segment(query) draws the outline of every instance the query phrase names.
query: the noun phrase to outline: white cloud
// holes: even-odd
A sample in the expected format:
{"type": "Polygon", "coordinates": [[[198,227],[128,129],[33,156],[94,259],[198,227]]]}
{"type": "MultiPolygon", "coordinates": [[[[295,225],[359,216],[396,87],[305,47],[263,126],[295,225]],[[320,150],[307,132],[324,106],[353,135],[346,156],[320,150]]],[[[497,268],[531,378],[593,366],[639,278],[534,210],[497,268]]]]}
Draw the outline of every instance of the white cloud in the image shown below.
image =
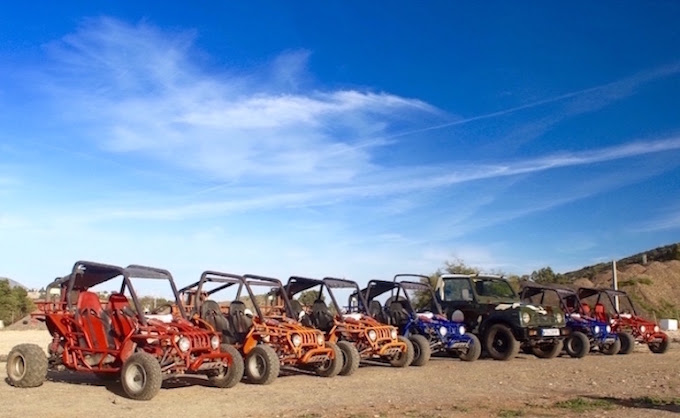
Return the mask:
{"type": "Polygon", "coordinates": [[[276,59],[268,73],[254,75],[214,73],[198,69],[193,62],[193,33],[169,34],[145,24],[132,26],[110,19],[90,20],[76,32],[49,46],[52,56],[59,69],[55,74],[54,97],[63,107],[73,109],[71,117],[84,119],[97,128],[90,133],[107,150],[117,153],[141,153],[153,159],[167,162],[221,180],[274,178],[299,184],[347,182],[355,176],[372,168],[370,149],[385,143],[381,138],[400,126],[418,123],[420,119],[442,116],[442,112],[419,100],[400,97],[388,93],[353,90],[317,91],[297,92],[297,79],[304,70],[309,53],[305,51],[292,51],[276,59]]]}

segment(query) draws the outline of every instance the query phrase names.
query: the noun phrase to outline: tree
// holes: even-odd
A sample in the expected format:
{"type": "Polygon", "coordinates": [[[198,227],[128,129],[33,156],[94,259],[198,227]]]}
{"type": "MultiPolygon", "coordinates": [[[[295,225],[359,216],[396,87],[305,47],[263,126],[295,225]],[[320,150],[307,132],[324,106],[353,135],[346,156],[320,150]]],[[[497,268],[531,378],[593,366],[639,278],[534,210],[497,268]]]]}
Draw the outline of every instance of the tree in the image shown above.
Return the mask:
{"type": "Polygon", "coordinates": [[[564,283],[569,281],[563,275],[558,273],[554,273],[552,269],[548,266],[532,272],[529,279],[537,283],[560,284],[564,283]]]}
{"type": "Polygon", "coordinates": [[[0,280],[0,320],[8,324],[10,324],[22,318],[32,312],[35,308],[34,304],[28,297],[28,295],[25,289],[19,286],[11,287],[8,280],[0,280]]]}
{"type": "Polygon", "coordinates": [[[307,290],[309,291],[304,291],[300,293],[300,295],[298,299],[300,303],[304,306],[312,306],[314,302],[319,299],[325,300],[323,294],[320,295],[318,290],[307,290]]]}

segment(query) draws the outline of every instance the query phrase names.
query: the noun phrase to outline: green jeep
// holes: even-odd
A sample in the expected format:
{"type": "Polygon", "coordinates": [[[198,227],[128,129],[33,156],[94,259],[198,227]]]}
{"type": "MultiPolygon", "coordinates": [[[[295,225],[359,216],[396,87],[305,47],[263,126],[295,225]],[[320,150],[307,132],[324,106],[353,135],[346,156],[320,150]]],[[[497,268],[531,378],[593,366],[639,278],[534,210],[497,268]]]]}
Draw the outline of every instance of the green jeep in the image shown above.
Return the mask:
{"type": "Polygon", "coordinates": [[[464,321],[469,330],[478,336],[489,356],[497,360],[509,360],[516,356],[521,348],[526,352],[532,353],[540,358],[553,358],[562,351],[563,342],[569,331],[565,326],[565,316],[559,308],[545,307],[521,302],[519,297],[503,277],[491,275],[444,274],[438,281],[436,294],[447,316],[454,321],[464,321]]]}

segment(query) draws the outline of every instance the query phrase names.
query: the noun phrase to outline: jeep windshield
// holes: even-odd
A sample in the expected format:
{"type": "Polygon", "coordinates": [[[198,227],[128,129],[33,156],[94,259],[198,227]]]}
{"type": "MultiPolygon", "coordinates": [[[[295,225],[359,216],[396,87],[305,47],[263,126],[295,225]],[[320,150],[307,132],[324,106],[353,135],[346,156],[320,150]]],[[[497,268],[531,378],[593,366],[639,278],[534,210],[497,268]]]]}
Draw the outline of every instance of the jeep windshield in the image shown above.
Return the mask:
{"type": "Polygon", "coordinates": [[[513,289],[505,279],[499,278],[477,277],[471,278],[477,296],[484,297],[488,297],[500,299],[516,299],[517,297],[513,289]]]}

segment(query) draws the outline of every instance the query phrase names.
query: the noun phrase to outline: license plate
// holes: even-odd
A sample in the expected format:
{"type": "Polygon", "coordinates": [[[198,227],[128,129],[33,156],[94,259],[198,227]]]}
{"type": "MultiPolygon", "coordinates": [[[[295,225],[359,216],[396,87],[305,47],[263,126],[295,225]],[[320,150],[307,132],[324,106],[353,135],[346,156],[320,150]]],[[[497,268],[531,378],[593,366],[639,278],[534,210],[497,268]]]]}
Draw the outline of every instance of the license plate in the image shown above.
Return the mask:
{"type": "Polygon", "coordinates": [[[453,344],[452,348],[461,348],[468,347],[469,343],[467,342],[458,342],[453,344]]]}
{"type": "Polygon", "coordinates": [[[558,329],[552,328],[554,329],[543,329],[542,332],[542,336],[559,336],[560,334],[560,330],[558,329]]]}
{"type": "Polygon", "coordinates": [[[606,343],[614,343],[616,339],[614,338],[607,338],[603,341],[606,343]]]}

